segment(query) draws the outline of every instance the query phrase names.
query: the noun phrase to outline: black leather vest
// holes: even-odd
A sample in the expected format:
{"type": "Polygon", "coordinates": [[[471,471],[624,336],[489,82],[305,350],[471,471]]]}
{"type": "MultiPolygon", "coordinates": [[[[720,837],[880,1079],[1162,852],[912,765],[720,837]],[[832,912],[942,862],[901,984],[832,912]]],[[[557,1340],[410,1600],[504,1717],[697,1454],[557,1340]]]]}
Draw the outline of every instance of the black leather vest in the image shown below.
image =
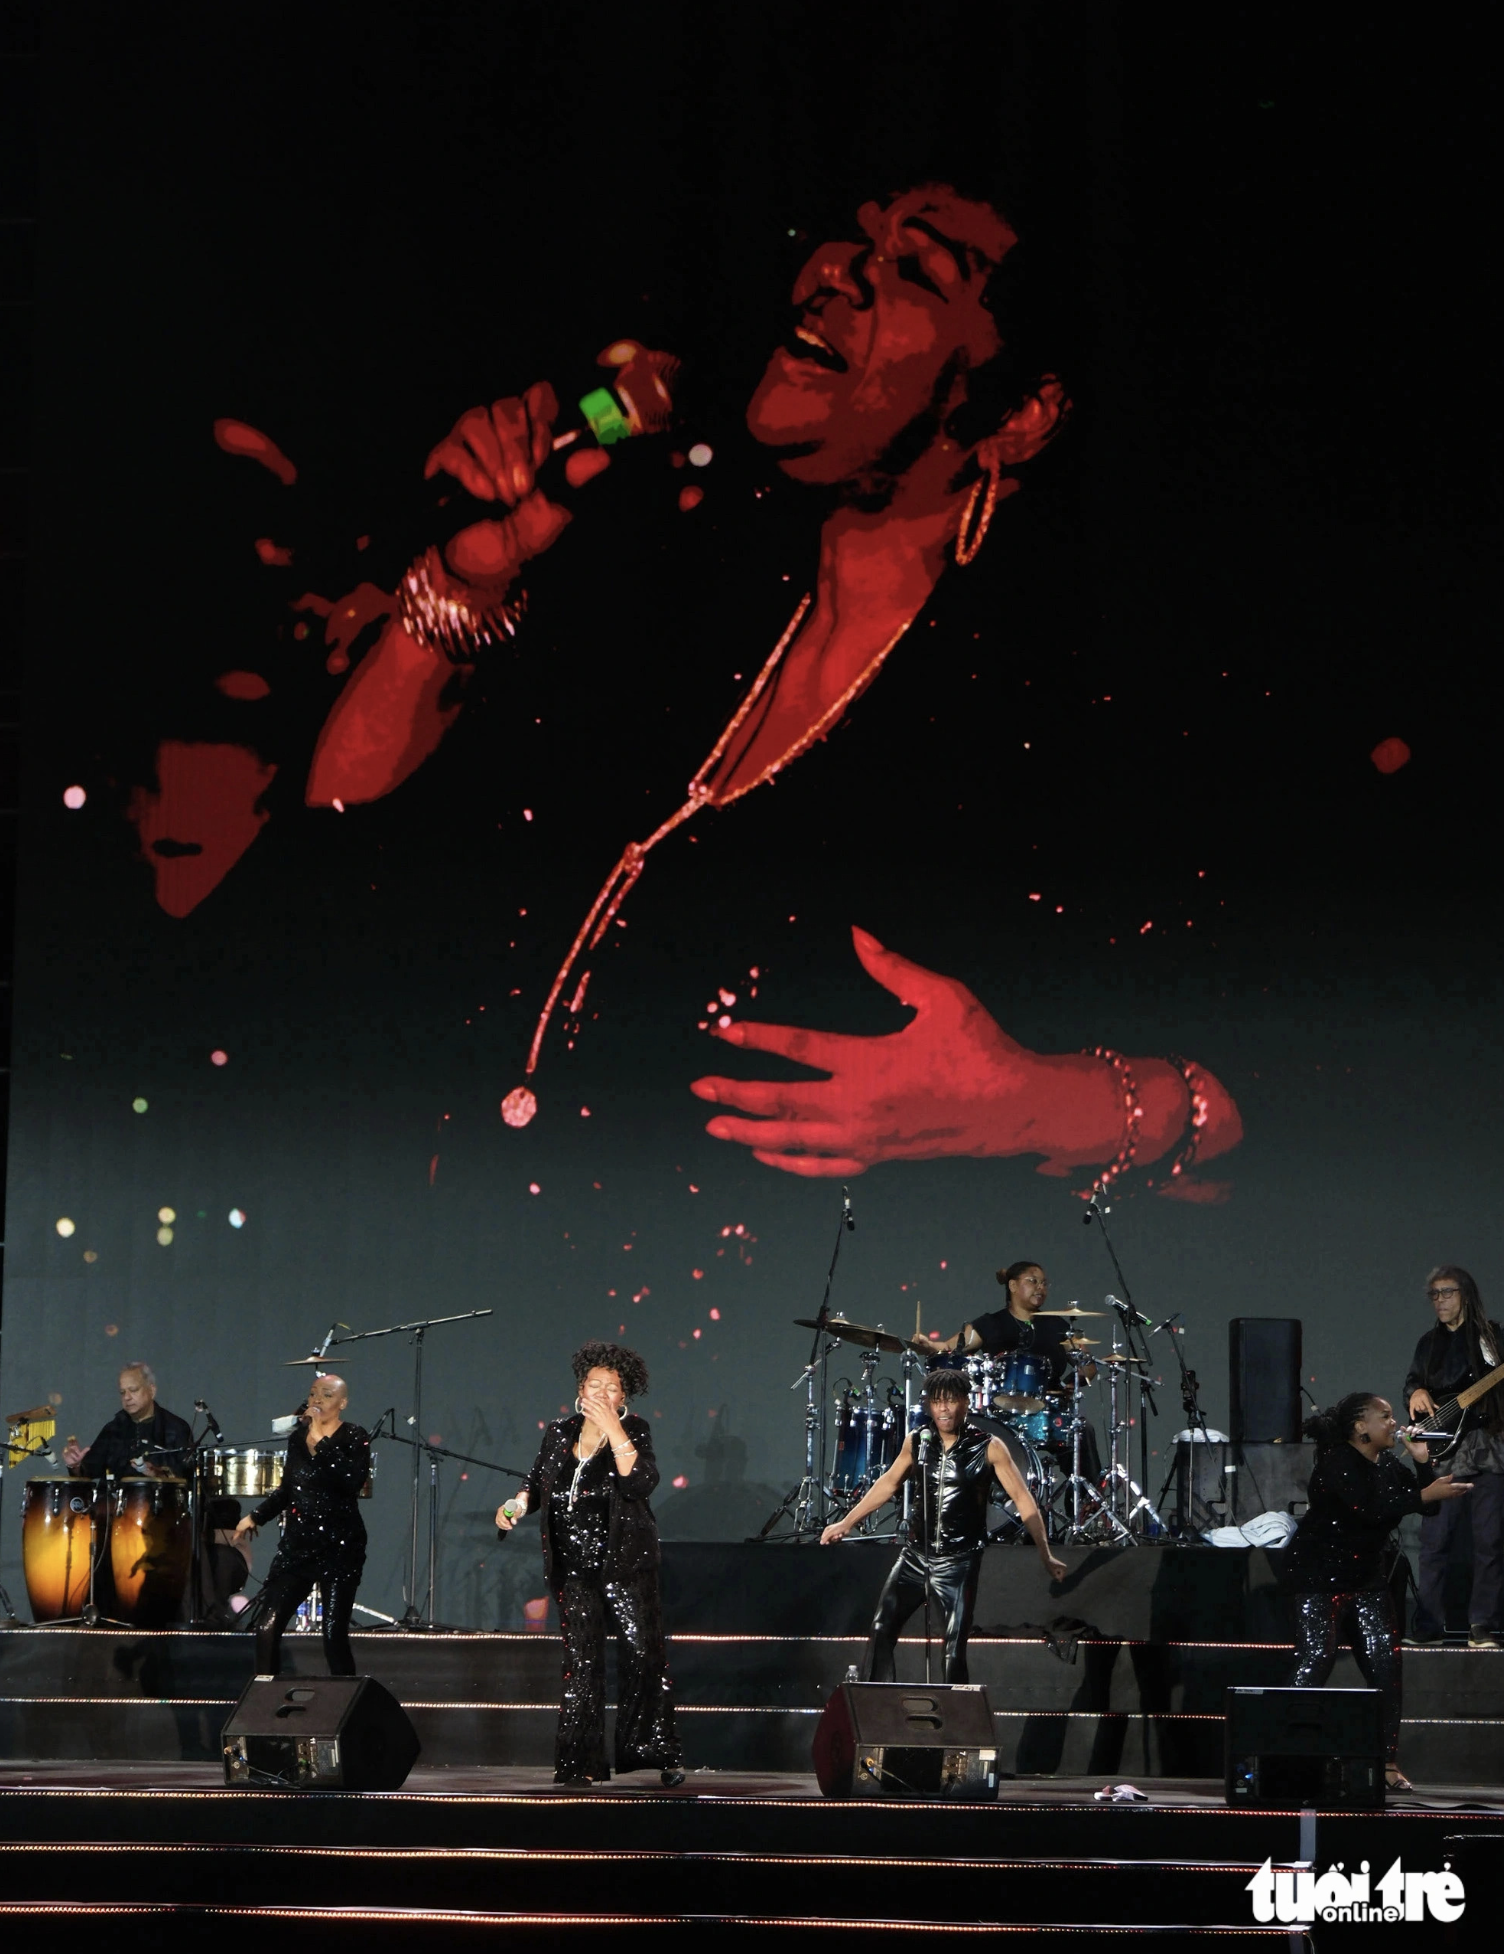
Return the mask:
{"type": "Polygon", "coordinates": [[[932,1556],[956,1555],[980,1549],[985,1543],[989,1482],[994,1472],[987,1458],[991,1435],[974,1427],[964,1426],[953,1447],[946,1451],[936,1430],[928,1425],[915,1434],[915,1454],[919,1480],[913,1546],[932,1556]]]}

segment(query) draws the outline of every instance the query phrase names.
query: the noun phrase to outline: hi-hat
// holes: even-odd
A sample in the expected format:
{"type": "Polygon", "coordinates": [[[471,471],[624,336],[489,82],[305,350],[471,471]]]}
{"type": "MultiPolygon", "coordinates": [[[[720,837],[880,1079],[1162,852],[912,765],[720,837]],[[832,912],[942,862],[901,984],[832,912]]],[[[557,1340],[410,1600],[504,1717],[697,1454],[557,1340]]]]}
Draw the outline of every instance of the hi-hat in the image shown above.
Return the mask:
{"type": "Polygon", "coordinates": [[[326,1356],[311,1355],[306,1357],[294,1360],[285,1360],[281,1367],[322,1366],[326,1365],[326,1356]]]}
{"type": "Polygon", "coordinates": [[[1109,1364],[1130,1365],[1141,1367],[1149,1367],[1144,1360],[1139,1357],[1113,1352],[1096,1361],[1109,1364]]]}
{"type": "Polygon", "coordinates": [[[1098,1347],[1100,1340],[1079,1336],[1068,1336],[1063,1340],[1065,1347],[1072,1349],[1082,1349],[1090,1347],[1098,1347]]]}
{"type": "Polygon", "coordinates": [[[1054,1310],[1039,1310],[1036,1315],[1071,1319],[1082,1317],[1096,1317],[1103,1316],[1104,1312],[1085,1310],[1073,1304],[1064,1309],[1054,1310]]]}
{"type": "Polygon", "coordinates": [[[849,1342],[862,1347],[890,1353],[899,1353],[911,1347],[910,1341],[881,1329],[875,1329],[853,1323],[839,1317],[830,1317],[822,1324],[814,1319],[793,1319],[797,1326],[824,1330],[841,1341],[849,1342]]]}

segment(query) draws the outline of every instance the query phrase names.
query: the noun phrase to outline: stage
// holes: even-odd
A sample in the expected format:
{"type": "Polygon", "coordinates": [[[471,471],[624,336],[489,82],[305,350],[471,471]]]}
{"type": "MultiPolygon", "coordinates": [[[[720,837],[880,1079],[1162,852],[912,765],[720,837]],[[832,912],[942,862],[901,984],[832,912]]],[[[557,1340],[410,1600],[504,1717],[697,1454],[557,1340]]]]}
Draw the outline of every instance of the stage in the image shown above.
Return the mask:
{"type": "MultiPolygon", "coordinates": [[[[552,1634],[357,1632],[356,1661],[405,1703],[424,1749],[400,1793],[233,1791],[223,1785],[217,1733],[252,1669],[249,1638],[231,1633],[22,1627],[0,1632],[0,1745],[12,1761],[0,1770],[0,1846],[6,1916],[25,1908],[138,1905],[201,1921],[225,1945],[277,1921],[279,1937],[327,1935],[331,1908],[375,1938],[492,1930],[551,1937],[610,1921],[614,1937],[715,1923],[729,1931],[858,1936],[924,1923],[927,1940],[995,1925],[1067,1934],[1075,1923],[1254,1928],[1247,1883],[1265,1860],[1436,1870],[1468,1849],[1455,1840],[1503,1835],[1504,1658],[1451,1647],[1406,1652],[1402,1762],[1418,1788],[1375,1815],[1228,1811],[1221,1795],[1222,1697],[1229,1683],[1283,1682],[1291,1656],[1274,1560],[1263,1552],[1153,1548],[1068,1552],[1068,1578],[1051,1589],[1032,1551],[998,1547],[985,1555],[970,1673],[988,1689],[1005,1781],[996,1805],[823,1800],[810,1774],[810,1744],[821,1705],[865,1648],[864,1625],[892,1543],[861,1540],[836,1549],[667,1543],[662,1571],[672,1667],[689,1779],[667,1793],[645,1772],[582,1794],[550,1782],[560,1643],[552,1634]],[[1147,1795],[1144,1805],[1097,1804],[1094,1792],[1127,1779],[1147,1795]]],[[[283,1668],[322,1674],[318,1640],[290,1635],[283,1668]]],[[[900,1646],[900,1680],[924,1677],[924,1640],[912,1634],[900,1646]]],[[[1345,1656],[1334,1685],[1361,1681],[1345,1656]]]]}

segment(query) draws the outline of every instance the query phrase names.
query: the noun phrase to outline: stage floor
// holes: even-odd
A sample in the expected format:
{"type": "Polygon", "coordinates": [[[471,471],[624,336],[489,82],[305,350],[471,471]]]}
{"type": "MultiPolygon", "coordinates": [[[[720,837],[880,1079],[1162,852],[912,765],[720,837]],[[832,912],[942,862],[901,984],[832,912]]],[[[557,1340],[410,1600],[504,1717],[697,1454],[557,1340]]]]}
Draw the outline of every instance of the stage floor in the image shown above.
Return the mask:
{"type": "MultiPolygon", "coordinates": [[[[645,1773],[590,1791],[555,1786],[538,1767],[419,1767],[399,1792],[359,1793],[229,1789],[205,1763],[7,1762],[0,1767],[0,1921],[17,1926],[51,1916],[108,1915],[112,1947],[161,1947],[163,1933],[206,1932],[218,1948],[343,1946],[410,1947],[558,1947],[610,1928],[612,1948],[638,1949],[705,1934],[779,1948],[914,1945],[931,1949],[974,1944],[979,1932],[1009,1933],[1011,1945],[1052,1945],[1114,1930],[1148,1946],[1177,1946],[1212,1931],[1290,1949],[1290,1928],[1256,1926],[1247,1884],[1263,1866],[1358,1864],[1429,1871],[1467,1860],[1489,1869],[1503,1828],[1504,1796],[1497,1787],[1426,1786],[1375,1814],[1228,1811],[1214,1780],[1142,1778],[1146,1804],[1097,1804],[1100,1779],[1049,1777],[1006,1781],[995,1805],[823,1799],[806,1773],[699,1770],[670,1792],[645,1773]]],[[[1489,1872],[1468,1874],[1485,1906],[1489,1872]]],[[[1321,1929],[1322,1954],[1347,1940],[1321,1929]]]]}

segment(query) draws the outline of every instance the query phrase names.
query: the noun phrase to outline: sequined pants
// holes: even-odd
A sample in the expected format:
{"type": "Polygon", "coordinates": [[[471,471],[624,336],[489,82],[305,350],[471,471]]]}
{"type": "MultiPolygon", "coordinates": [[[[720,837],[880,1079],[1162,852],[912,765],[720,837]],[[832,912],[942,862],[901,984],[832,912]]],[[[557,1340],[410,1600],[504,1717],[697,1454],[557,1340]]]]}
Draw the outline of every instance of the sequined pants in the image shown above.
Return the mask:
{"type": "Polygon", "coordinates": [[[357,1672],[349,1638],[350,1617],[364,1564],[338,1567],[331,1574],[321,1570],[317,1563],[298,1562],[280,1569],[274,1563],[258,1599],[258,1625],[256,1631],[256,1673],[275,1676],[279,1669],[281,1636],[298,1608],[318,1584],[322,1599],[322,1629],[325,1658],[330,1675],[353,1676],[357,1672]]]}
{"type": "Polygon", "coordinates": [[[894,1682],[896,1641],[906,1620],[926,1602],[926,1576],[931,1608],[944,1626],[944,1667],[940,1681],[965,1684],[969,1679],[966,1643],[973,1619],[980,1562],[980,1550],[951,1555],[925,1555],[910,1545],[893,1565],[878,1601],[866,1660],[867,1681],[894,1682]]]}
{"type": "Polygon", "coordinates": [[[1402,1699],[1398,1629],[1392,1595],[1386,1586],[1345,1593],[1307,1593],[1294,1596],[1296,1619],[1296,1662],[1289,1686],[1320,1689],[1328,1680],[1336,1661],[1341,1640],[1346,1639],[1368,1684],[1381,1693],[1386,1758],[1392,1763],[1397,1755],[1402,1699]]]}
{"type": "Polygon", "coordinates": [[[609,1777],[605,1743],[606,1636],[613,1632],[617,1640],[617,1698],[614,1753],[616,1771],[677,1767],[682,1758],[673,1713],[663,1636],[657,1572],[653,1570],[633,1581],[608,1580],[599,1573],[567,1575],[556,1590],[564,1648],[563,1687],[555,1751],[556,1778],[609,1777]]]}

